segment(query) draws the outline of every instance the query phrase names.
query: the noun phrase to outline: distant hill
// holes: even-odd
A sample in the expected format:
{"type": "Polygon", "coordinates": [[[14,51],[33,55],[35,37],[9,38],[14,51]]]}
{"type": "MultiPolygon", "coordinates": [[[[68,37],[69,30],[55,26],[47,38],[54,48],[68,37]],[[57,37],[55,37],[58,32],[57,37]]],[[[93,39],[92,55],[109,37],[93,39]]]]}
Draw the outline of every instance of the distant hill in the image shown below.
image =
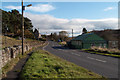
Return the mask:
{"type": "Polygon", "coordinates": [[[105,30],[101,30],[99,31],[97,30],[91,31],[98,35],[105,39],[105,40],[110,41],[118,41],[118,45],[120,50],[120,29],[115,30],[109,29],[105,30]]]}

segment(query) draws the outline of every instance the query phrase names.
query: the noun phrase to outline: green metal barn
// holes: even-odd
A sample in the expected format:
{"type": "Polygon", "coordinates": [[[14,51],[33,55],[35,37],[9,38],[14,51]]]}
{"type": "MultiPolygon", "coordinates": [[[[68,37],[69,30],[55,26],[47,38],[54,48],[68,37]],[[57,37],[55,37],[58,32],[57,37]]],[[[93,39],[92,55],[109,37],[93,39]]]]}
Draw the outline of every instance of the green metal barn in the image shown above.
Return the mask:
{"type": "Polygon", "coordinates": [[[93,33],[85,33],[87,34],[83,34],[78,36],[70,41],[70,47],[72,48],[83,49],[87,49],[91,47],[92,46],[106,47],[107,47],[107,41],[102,38],[99,36],[93,33]]]}

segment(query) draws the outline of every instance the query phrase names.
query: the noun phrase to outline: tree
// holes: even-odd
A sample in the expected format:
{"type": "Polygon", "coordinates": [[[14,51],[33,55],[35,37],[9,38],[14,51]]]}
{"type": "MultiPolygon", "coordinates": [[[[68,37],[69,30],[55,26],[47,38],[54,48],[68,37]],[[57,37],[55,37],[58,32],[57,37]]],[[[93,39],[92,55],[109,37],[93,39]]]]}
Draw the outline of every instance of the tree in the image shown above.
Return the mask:
{"type": "Polygon", "coordinates": [[[82,33],[83,34],[87,33],[87,29],[85,28],[83,28],[82,33]]]}
{"type": "Polygon", "coordinates": [[[68,33],[65,31],[60,31],[59,34],[61,36],[68,36],[68,33]]]}
{"type": "Polygon", "coordinates": [[[66,40],[68,37],[68,33],[65,31],[61,31],[59,32],[59,36],[61,40],[62,41],[66,41],[66,40]]]}
{"type": "MultiPolygon", "coordinates": [[[[2,10],[2,33],[5,33],[6,29],[5,31],[6,24],[9,30],[8,32],[10,33],[14,33],[15,36],[20,36],[22,28],[21,25],[22,21],[21,23],[22,19],[22,15],[18,12],[20,11],[13,9],[15,10],[7,11],[9,12],[5,11],[2,10]]],[[[27,32],[29,32],[25,30],[29,30],[30,31],[29,34],[30,32],[33,33],[33,27],[32,23],[30,19],[26,17],[24,17],[24,23],[25,31],[27,32]]]]}
{"type": "Polygon", "coordinates": [[[34,38],[34,34],[29,31],[30,30],[25,30],[25,37],[28,38],[32,38],[33,39],[34,38]]]}
{"type": "Polygon", "coordinates": [[[51,34],[50,36],[51,40],[58,41],[58,36],[56,32],[52,33],[51,34]]]}
{"type": "MultiPolygon", "coordinates": [[[[5,31],[6,24],[10,24],[9,23],[9,16],[6,11],[2,11],[2,32],[5,33],[6,29],[5,31]],[[3,14],[4,14],[4,15],[3,16],[3,14]]],[[[7,26],[8,26],[9,25],[7,25],[7,26]]]]}
{"type": "Polygon", "coordinates": [[[53,34],[52,32],[50,36],[51,36],[52,38],[53,34]]]}
{"type": "Polygon", "coordinates": [[[35,28],[34,33],[33,31],[35,38],[35,39],[39,39],[39,31],[35,28]]]}

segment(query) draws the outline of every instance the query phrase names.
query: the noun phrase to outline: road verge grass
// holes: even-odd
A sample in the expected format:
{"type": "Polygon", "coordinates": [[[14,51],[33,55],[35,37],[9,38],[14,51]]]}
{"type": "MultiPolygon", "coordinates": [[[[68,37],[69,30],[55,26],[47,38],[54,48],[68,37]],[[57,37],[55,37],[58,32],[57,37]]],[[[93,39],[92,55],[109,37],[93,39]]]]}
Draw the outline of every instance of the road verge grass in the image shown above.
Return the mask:
{"type": "Polygon", "coordinates": [[[60,78],[58,79],[67,78],[92,78],[92,80],[96,80],[98,79],[105,80],[107,79],[99,75],[88,70],[74,64],[62,59],[58,57],[53,55],[50,53],[46,51],[41,50],[37,50],[39,51],[34,52],[26,63],[24,67],[21,72],[20,76],[21,80],[37,79],[44,78],[60,78]]]}
{"type": "MultiPolygon", "coordinates": [[[[3,68],[2,66],[2,76],[3,78],[6,77],[7,72],[8,72],[13,69],[13,68],[19,61],[21,59],[26,57],[28,53],[29,53],[35,50],[40,47],[47,45],[47,43],[44,44],[37,47],[38,48],[32,47],[32,49],[26,52],[22,55],[23,54],[20,54],[16,57],[11,59],[3,68]]],[[[19,72],[21,72],[20,70],[19,72]]]]}
{"type": "Polygon", "coordinates": [[[25,52],[24,55],[20,54],[15,58],[13,58],[3,67],[2,68],[2,76],[3,78],[6,77],[7,72],[8,72],[13,69],[13,67],[17,64],[20,59],[25,58],[28,53],[32,51],[32,50],[25,52]]]}
{"type": "Polygon", "coordinates": [[[84,51],[88,53],[95,54],[99,54],[100,55],[113,57],[118,58],[120,58],[120,50],[116,49],[112,49],[102,48],[97,47],[93,47],[89,49],[82,49],[82,51],[84,51]]]}

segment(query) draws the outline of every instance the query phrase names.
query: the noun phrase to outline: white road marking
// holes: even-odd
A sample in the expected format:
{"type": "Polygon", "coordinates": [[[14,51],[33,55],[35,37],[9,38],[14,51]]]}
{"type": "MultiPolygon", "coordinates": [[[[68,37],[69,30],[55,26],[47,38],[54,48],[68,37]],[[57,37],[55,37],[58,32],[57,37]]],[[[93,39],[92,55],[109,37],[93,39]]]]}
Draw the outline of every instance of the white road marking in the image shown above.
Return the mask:
{"type": "Polygon", "coordinates": [[[80,56],[79,54],[75,54],[75,55],[80,56]]]}
{"type": "Polygon", "coordinates": [[[73,50],[71,51],[75,51],[77,50],[73,50]]]}
{"type": "Polygon", "coordinates": [[[93,58],[91,57],[87,57],[87,58],[98,61],[106,63],[104,62],[108,62],[103,60],[93,58]]]}
{"type": "Polygon", "coordinates": [[[59,50],[60,50],[65,52],[69,52],[66,50],[60,49],[56,49],[59,50]]]}
{"type": "Polygon", "coordinates": [[[57,50],[61,50],[63,49],[59,49],[57,50]]]}
{"type": "Polygon", "coordinates": [[[53,43],[53,48],[55,46],[53,43]]]}
{"type": "Polygon", "coordinates": [[[67,52],[69,51],[65,50],[63,51],[67,52]]]}
{"type": "Polygon", "coordinates": [[[107,62],[99,59],[96,59],[98,61],[105,62],[107,62]]]}
{"type": "Polygon", "coordinates": [[[70,53],[77,56],[79,56],[81,55],[74,53],[70,53]]]}
{"type": "Polygon", "coordinates": [[[87,58],[95,60],[93,59],[95,58],[88,57],[87,58]]]}
{"type": "Polygon", "coordinates": [[[49,41],[47,45],[43,47],[43,50],[45,50],[45,48],[49,45],[49,41]]]}

